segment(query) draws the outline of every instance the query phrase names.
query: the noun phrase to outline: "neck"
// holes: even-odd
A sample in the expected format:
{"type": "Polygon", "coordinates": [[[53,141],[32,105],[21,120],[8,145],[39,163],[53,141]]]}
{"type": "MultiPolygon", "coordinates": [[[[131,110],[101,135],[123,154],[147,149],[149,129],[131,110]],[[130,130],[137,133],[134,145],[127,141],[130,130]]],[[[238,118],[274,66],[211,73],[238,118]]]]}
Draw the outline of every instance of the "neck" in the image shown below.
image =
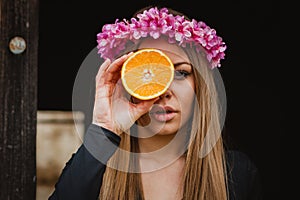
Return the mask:
{"type": "Polygon", "coordinates": [[[140,138],[138,139],[140,154],[139,154],[141,170],[144,172],[148,172],[162,168],[167,166],[171,164],[176,160],[182,156],[185,152],[186,144],[184,143],[186,135],[186,131],[181,131],[176,134],[161,135],[157,134],[153,136],[146,138],[140,138]]]}
{"type": "Polygon", "coordinates": [[[148,138],[140,138],[138,139],[139,143],[139,148],[141,153],[148,153],[156,151],[162,148],[171,142],[172,140],[175,136],[175,134],[171,134],[169,135],[155,135],[148,138]]]}

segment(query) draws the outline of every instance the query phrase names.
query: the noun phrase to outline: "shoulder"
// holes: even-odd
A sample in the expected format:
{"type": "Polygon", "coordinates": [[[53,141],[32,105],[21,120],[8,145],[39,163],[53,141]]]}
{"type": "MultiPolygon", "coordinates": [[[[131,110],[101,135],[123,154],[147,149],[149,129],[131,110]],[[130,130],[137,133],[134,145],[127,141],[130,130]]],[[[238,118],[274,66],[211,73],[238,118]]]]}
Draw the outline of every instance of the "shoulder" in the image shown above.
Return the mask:
{"type": "Polygon", "coordinates": [[[250,159],[248,155],[240,151],[232,150],[226,152],[226,157],[228,181],[230,196],[236,198],[229,198],[232,199],[261,199],[261,189],[260,178],[258,170],[254,162],[250,159]]]}

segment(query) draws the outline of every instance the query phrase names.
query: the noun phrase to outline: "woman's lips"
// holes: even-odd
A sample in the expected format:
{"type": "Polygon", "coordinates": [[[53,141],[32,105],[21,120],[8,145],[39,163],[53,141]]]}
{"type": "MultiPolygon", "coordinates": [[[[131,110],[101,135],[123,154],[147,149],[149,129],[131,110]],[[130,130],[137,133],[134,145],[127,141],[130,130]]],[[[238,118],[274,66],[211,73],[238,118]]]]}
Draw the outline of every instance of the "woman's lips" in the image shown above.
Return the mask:
{"type": "Polygon", "coordinates": [[[156,120],[160,122],[166,122],[171,120],[176,116],[177,112],[176,110],[169,106],[155,106],[151,109],[150,113],[154,118],[156,120]]]}

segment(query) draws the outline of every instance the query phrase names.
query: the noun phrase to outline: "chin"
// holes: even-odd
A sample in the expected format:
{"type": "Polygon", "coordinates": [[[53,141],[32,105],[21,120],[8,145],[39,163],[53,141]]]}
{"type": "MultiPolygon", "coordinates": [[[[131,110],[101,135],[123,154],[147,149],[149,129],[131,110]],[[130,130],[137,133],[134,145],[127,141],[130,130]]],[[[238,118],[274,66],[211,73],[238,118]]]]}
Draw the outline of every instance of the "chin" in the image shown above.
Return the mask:
{"type": "Polygon", "coordinates": [[[152,131],[157,133],[155,134],[157,135],[172,135],[176,134],[179,129],[179,125],[172,123],[174,124],[169,124],[168,123],[161,125],[161,124],[156,126],[154,125],[148,128],[152,131]]]}

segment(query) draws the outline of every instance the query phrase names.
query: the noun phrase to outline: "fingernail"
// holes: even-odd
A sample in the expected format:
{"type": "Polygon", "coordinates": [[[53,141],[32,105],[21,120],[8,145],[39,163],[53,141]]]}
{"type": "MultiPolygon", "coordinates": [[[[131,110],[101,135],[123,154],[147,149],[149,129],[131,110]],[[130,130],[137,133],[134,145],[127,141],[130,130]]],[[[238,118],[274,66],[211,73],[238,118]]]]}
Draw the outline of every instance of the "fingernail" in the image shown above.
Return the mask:
{"type": "Polygon", "coordinates": [[[149,109],[149,111],[152,110],[152,109],[154,105],[152,105],[149,109]]]}
{"type": "Polygon", "coordinates": [[[160,99],[161,98],[157,97],[153,99],[154,102],[160,99]]]}
{"type": "Polygon", "coordinates": [[[108,58],[103,62],[106,64],[108,64],[110,61],[110,59],[108,58]]]}

